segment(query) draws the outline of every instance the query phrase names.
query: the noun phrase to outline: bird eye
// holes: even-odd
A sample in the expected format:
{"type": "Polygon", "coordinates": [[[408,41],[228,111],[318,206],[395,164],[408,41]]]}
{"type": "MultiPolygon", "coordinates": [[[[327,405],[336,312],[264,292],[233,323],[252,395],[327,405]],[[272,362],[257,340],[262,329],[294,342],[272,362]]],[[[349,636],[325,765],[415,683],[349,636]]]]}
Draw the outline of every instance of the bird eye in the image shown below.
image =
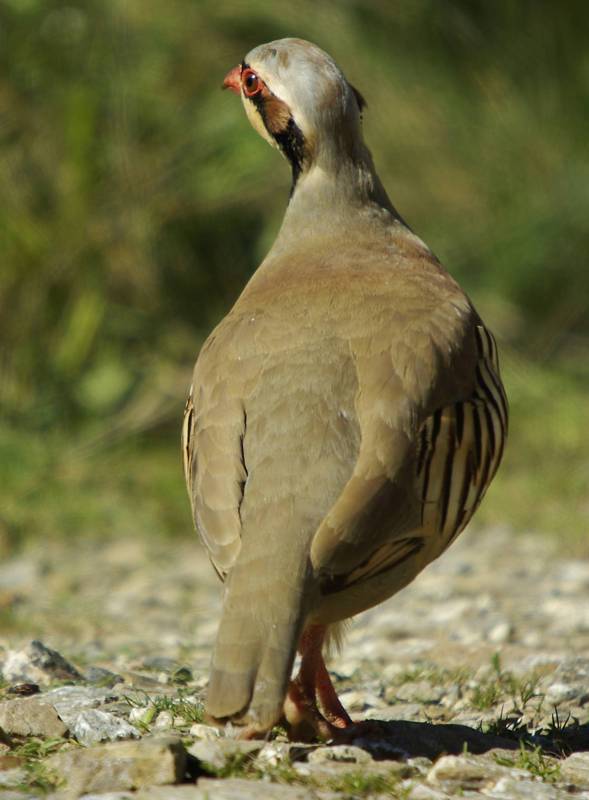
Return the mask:
{"type": "Polygon", "coordinates": [[[250,69],[245,69],[242,73],[242,82],[244,94],[248,97],[253,97],[261,91],[262,85],[260,80],[255,72],[250,69]]]}

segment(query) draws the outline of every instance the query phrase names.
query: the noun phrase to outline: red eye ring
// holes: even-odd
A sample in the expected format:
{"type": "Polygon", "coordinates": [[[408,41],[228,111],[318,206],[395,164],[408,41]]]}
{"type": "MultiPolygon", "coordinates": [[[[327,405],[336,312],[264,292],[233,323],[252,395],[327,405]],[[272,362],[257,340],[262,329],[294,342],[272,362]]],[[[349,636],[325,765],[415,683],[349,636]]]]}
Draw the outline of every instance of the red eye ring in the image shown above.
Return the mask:
{"type": "Polygon", "coordinates": [[[249,68],[245,68],[241,74],[241,79],[243,91],[246,97],[253,97],[259,93],[262,89],[262,82],[255,71],[249,68]]]}

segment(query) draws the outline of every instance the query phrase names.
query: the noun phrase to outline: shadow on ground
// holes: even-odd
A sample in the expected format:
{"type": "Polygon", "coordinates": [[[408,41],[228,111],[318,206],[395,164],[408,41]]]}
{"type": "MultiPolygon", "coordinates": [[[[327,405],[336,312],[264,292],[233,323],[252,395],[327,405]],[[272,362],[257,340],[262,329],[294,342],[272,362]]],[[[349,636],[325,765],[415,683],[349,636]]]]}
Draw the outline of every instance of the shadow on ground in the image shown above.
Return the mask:
{"type": "Polygon", "coordinates": [[[374,724],[378,731],[378,736],[361,738],[353,743],[370,752],[374,759],[391,759],[391,750],[399,751],[399,755],[411,757],[425,757],[434,760],[443,755],[457,755],[467,751],[472,754],[481,754],[493,749],[519,750],[521,743],[534,748],[540,747],[546,754],[559,756],[572,754],[572,752],[589,750],[589,724],[579,725],[574,722],[561,728],[550,735],[542,733],[532,734],[522,731],[512,732],[506,731],[505,735],[474,730],[470,727],[458,724],[439,724],[409,721],[384,721],[374,720],[374,724]]]}

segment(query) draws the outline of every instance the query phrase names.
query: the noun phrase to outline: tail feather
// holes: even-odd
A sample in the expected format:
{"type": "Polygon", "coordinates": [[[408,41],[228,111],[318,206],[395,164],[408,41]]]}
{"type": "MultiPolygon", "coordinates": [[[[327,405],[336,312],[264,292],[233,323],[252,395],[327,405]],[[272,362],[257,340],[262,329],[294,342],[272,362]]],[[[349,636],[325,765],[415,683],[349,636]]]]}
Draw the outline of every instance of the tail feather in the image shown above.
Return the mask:
{"type": "Polygon", "coordinates": [[[239,724],[250,724],[261,730],[268,730],[280,719],[301,631],[305,616],[305,576],[293,569],[285,581],[283,570],[277,570],[255,594],[252,590],[252,577],[242,565],[237,565],[231,574],[214,652],[207,696],[206,711],[212,717],[219,720],[231,720],[239,724]]]}

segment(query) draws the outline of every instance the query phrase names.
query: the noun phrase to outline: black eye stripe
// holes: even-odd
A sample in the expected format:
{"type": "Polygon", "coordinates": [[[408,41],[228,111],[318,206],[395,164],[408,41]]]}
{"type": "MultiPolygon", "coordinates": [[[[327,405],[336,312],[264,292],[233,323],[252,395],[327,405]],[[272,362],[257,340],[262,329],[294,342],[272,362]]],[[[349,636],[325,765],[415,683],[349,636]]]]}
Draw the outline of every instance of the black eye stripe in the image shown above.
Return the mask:
{"type": "MultiPolygon", "coordinates": [[[[285,129],[279,132],[275,132],[269,129],[265,111],[265,99],[258,93],[245,97],[253,103],[265,126],[291,164],[292,174],[292,183],[290,195],[292,196],[298,179],[302,170],[305,156],[306,146],[304,135],[291,116],[285,129]]],[[[242,62],[242,71],[252,69],[246,62],[242,62]]],[[[258,78],[257,73],[253,69],[252,71],[258,78]]]]}

